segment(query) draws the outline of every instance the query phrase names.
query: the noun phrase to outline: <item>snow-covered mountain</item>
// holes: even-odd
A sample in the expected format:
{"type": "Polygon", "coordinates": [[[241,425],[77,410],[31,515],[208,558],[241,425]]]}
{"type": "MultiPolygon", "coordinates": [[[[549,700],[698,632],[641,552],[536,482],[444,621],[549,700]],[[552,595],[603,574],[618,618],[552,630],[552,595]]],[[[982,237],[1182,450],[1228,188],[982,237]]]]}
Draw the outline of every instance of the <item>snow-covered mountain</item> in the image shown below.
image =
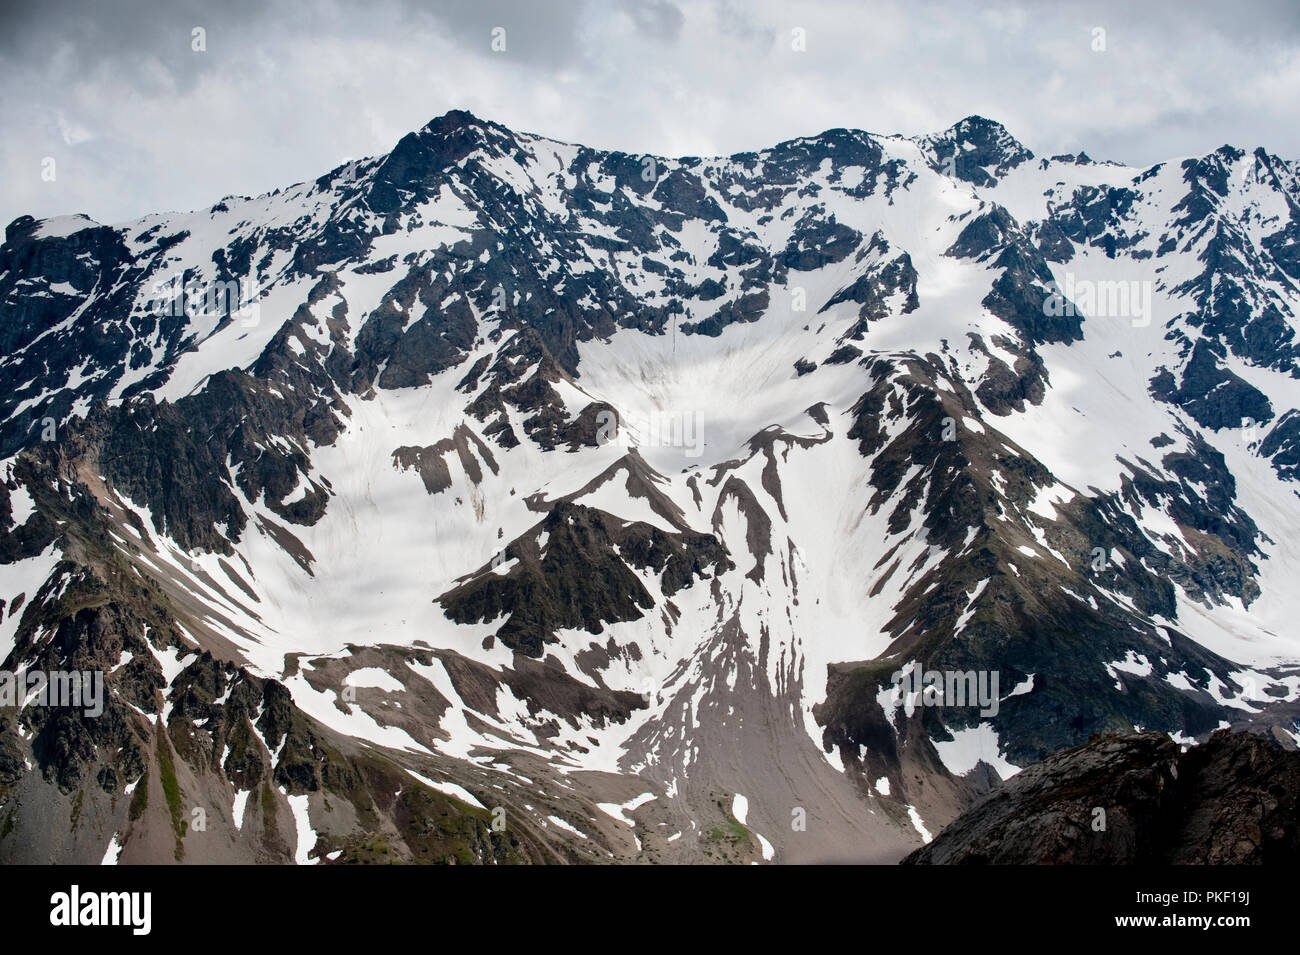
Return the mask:
{"type": "Polygon", "coordinates": [[[65,706],[0,707],[0,861],[897,861],[1003,777],[1102,731],[1158,730],[1190,742],[1224,726],[1249,726],[1294,747],[1300,710],[1300,601],[1291,582],[1300,568],[1300,163],[1231,147],[1141,170],[1080,155],[1037,158],[998,124],[976,116],[924,139],[840,129],[734,157],[674,159],[590,150],[450,112],[376,157],[270,194],[108,227],[79,216],[12,222],[0,254],[0,651],[4,670],[104,672],[103,714],[65,706]],[[898,673],[975,672],[992,696],[980,706],[935,706],[897,689],[898,673]]]}

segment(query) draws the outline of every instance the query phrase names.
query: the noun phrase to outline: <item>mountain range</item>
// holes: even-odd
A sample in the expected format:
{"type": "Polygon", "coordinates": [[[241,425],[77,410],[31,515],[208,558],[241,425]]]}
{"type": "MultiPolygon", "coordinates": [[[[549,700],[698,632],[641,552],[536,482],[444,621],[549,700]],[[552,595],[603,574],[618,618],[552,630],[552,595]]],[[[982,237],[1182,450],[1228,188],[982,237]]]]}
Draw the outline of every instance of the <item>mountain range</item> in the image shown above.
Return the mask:
{"type": "Polygon", "coordinates": [[[1300,162],[1234,146],[1141,169],[1078,154],[1039,158],[996,122],[973,115],[938,135],[909,137],[840,129],[722,158],[642,156],[567,144],[453,111],[401,139],[392,150],[259,197],[227,196],[209,208],[104,226],[83,215],[13,221],[0,251],[0,669],[10,674],[102,674],[101,711],[0,693],[0,862],[897,862],[1023,769],[1101,734],[1163,734],[1184,749],[1230,727],[1294,750],[1300,740],[1300,600],[1292,583],[1300,569],[1300,162]]]}

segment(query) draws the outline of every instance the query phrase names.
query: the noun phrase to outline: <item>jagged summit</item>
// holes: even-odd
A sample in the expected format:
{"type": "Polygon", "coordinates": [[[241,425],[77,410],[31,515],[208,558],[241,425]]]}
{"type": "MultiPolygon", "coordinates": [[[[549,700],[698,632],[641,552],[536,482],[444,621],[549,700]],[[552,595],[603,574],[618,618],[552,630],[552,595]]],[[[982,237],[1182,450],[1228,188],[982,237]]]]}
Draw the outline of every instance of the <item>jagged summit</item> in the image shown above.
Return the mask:
{"type": "Polygon", "coordinates": [[[450,109],[445,113],[430,120],[423,128],[430,131],[444,134],[468,126],[486,127],[499,125],[481,119],[466,109],[450,109]]]}
{"type": "Polygon", "coordinates": [[[994,142],[1011,145],[1016,148],[1020,145],[1002,123],[976,114],[971,114],[961,119],[942,132],[939,136],[953,138],[964,144],[969,143],[994,142]]]}
{"type": "Polygon", "coordinates": [[[1033,154],[1016,140],[1001,123],[973,114],[961,120],[941,133],[922,137],[921,143],[933,166],[955,177],[979,186],[992,185],[1009,171],[1034,158],[1033,154]]]}

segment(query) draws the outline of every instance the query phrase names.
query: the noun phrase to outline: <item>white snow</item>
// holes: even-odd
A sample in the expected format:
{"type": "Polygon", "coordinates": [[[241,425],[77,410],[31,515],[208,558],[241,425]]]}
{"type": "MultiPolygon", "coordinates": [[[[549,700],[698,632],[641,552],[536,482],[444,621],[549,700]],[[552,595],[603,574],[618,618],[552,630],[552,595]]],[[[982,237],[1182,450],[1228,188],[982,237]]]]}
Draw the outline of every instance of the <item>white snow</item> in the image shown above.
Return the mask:
{"type": "Polygon", "coordinates": [[[981,720],[975,726],[958,730],[949,729],[952,740],[931,740],[945,767],[955,775],[961,776],[971,771],[981,761],[992,767],[1003,781],[1018,773],[1021,768],[1012,764],[1001,754],[998,736],[990,721],[981,720]]]}
{"type": "Polygon", "coordinates": [[[647,792],[621,804],[609,803],[597,803],[598,808],[613,818],[630,826],[634,826],[635,822],[628,814],[656,797],[653,793],[647,792]]]}
{"type": "Polygon", "coordinates": [[[317,864],[319,860],[309,858],[309,853],[316,843],[318,837],[310,822],[308,810],[310,795],[286,795],[295,821],[296,835],[295,863],[299,865],[308,865],[317,864]]]}
{"type": "Polygon", "coordinates": [[[471,806],[481,809],[487,809],[480,800],[463,787],[458,784],[448,781],[435,781],[423,775],[408,769],[407,771],[410,775],[431,788],[453,797],[471,806]]]}
{"type": "Polygon", "coordinates": [[[242,830],[248,797],[249,797],[250,790],[241,790],[235,793],[232,808],[232,815],[236,828],[242,830]]]}
{"type": "Polygon", "coordinates": [[[123,847],[119,840],[121,835],[115,833],[109,844],[101,861],[101,865],[108,866],[117,865],[119,856],[123,847]]]}
{"type": "Polygon", "coordinates": [[[917,831],[921,835],[924,842],[927,843],[931,842],[933,838],[925,826],[922,818],[914,806],[909,804],[907,807],[909,818],[917,831]]]}
{"type": "Polygon", "coordinates": [[[65,238],[88,228],[94,228],[99,224],[85,216],[78,215],[63,215],[45,219],[41,221],[33,233],[33,237],[39,239],[65,238]]]}
{"type": "Polygon", "coordinates": [[[559,828],[584,839],[590,838],[585,834],[570,824],[566,820],[554,815],[549,815],[548,818],[550,822],[559,828]]]}
{"type": "Polygon", "coordinates": [[[359,688],[366,687],[396,692],[404,689],[403,684],[386,671],[377,667],[365,667],[350,672],[344,679],[344,684],[359,688]]]}

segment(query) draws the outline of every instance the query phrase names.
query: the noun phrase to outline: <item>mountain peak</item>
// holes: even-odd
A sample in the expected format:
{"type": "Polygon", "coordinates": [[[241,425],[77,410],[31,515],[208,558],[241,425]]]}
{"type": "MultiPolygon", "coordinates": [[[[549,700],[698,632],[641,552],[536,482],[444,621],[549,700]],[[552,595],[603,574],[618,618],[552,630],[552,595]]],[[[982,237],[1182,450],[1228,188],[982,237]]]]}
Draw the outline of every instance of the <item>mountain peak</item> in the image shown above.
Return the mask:
{"type": "Polygon", "coordinates": [[[500,128],[497,124],[482,119],[467,110],[457,108],[449,110],[445,113],[430,120],[421,130],[443,134],[449,134],[464,128],[473,127],[484,129],[491,127],[500,128]]]}
{"type": "Polygon", "coordinates": [[[928,153],[932,167],[951,176],[980,186],[991,185],[1009,170],[1033,158],[1033,153],[1024,147],[1001,123],[973,114],[962,119],[941,133],[928,136],[921,141],[923,150],[928,153]]]}
{"type": "Polygon", "coordinates": [[[980,135],[991,133],[1002,136],[1011,136],[1004,125],[996,120],[992,120],[977,114],[970,114],[948,128],[945,133],[968,135],[980,135]]]}
{"type": "Polygon", "coordinates": [[[425,126],[402,137],[383,161],[376,174],[369,201],[371,208],[382,213],[394,211],[402,202],[401,195],[427,200],[431,188],[436,192],[435,180],[446,169],[478,150],[508,151],[518,146],[511,131],[502,125],[481,119],[466,110],[454,109],[428,122],[425,126]]]}

